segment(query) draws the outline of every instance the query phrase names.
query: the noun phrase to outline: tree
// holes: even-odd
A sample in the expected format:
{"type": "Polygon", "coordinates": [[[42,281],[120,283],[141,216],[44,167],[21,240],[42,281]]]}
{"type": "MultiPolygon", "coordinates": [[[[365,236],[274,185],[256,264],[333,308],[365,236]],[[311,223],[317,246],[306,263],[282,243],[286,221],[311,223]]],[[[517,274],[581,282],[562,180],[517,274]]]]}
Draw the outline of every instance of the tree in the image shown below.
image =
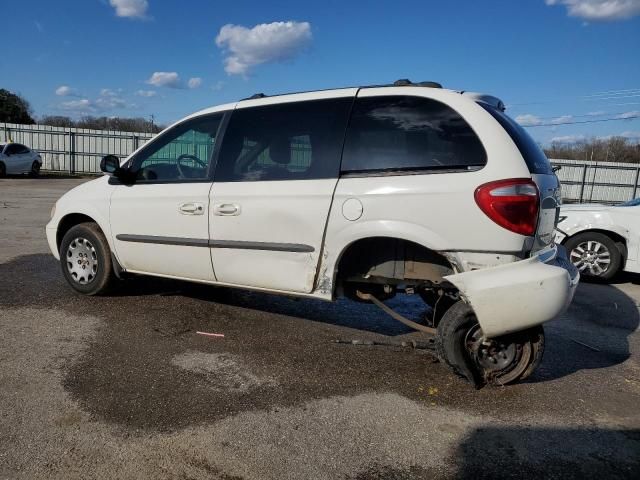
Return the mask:
{"type": "Polygon", "coordinates": [[[23,124],[33,124],[35,123],[31,115],[31,109],[29,103],[23,98],[5,89],[0,89],[0,122],[23,124]]]}
{"type": "Polygon", "coordinates": [[[565,159],[581,161],[590,160],[601,162],[606,161],[613,162],[636,163],[640,163],[640,143],[631,141],[628,138],[617,136],[605,138],[593,138],[567,143],[553,142],[550,147],[544,150],[548,158],[557,159],[565,159]]]}
{"type": "Polygon", "coordinates": [[[46,116],[40,118],[38,122],[39,124],[57,127],[62,127],[66,128],[73,127],[75,124],[71,118],[67,116],[50,115],[46,116]]]}

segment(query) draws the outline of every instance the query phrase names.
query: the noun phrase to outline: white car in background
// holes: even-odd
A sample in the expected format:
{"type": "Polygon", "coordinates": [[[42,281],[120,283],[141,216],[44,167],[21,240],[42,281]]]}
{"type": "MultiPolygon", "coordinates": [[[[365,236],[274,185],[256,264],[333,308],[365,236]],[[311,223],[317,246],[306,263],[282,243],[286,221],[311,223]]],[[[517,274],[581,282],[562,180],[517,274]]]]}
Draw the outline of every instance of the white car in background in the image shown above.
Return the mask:
{"type": "Polygon", "coordinates": [[[38,152],[18,143],[8,143],[6,144],[0,144],[0,177],[4,177],[8,174],[29,174],[37,177],[42,166],[42,159],[38,152]]]}
{"type": "Polygon", "coordinates": [[[583,276],[609,280],[622,270],[640,274],[640,261],[638,254],[640,235],[640,197],[628,202],[614,206],[599,204],[570,204],[562,206],[556,233],[556,242],[564,245],[569,254],[569,258],[583,276]]]}

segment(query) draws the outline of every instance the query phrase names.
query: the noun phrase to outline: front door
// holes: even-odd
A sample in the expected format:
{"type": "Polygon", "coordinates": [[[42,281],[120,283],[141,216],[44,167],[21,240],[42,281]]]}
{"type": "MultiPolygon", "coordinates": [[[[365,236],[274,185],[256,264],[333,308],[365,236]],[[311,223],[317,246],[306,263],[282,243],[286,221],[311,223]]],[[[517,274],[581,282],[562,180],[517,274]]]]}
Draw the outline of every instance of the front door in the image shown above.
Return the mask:
{"type": "Polygon", "coordinates": [[[224,114],[217,113],[188,120],[169,129],[153,140],[130,160],[127,166],[137,177],[132,185],[118,184],[111,197],[110,216],[111,230],[118,259],[124,268],[129,271],[196,280],[215,281],[208,245],[208,218],[211,166],[215,153],[216,137],[224,114]]]}
{"type": "Polygon", "coordinates": [[[274,100],[240,102],[233,113],[226,131],[217,166],[210,201],[210,242],[212,259],[218,281],[229,284],[295,292],[309,292],[313,290],[326,224],[339,171],[341,150],[349,112],[355,91],[348,90],[343,98],[263,105],[274,100]]]}

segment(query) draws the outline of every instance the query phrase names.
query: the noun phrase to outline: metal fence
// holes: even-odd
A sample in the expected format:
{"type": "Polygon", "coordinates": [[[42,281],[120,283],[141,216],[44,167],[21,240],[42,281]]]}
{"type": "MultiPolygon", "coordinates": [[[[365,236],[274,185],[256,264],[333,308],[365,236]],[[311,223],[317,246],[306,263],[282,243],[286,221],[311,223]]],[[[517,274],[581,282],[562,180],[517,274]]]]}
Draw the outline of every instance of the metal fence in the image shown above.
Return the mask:
{"type": "MultiPolygon", "coordinates": [[[[127,156],[154,136],[150,133],[109,131],[54,127],[38,125],[23,125],[0,123],[0,142],[11,141],[22,143],[39,151],[43,159],[43,171],[91,174],[99,174],[99,161],[105,154],[113,154],[123,158],[127,156]]],[[[563,200],[568,203],[580,202],[617,203],[636,198],[640,193],[640,165],[623,163],[551,159],[552,165],[562,167],[557,173],[562,185],[563,200]]],[[[309,146],[302,139],[294,145],[294,163],[304,170],[310,161],[309,146]]]]}
{"type": "Polygon", "coordinates": [[[0,123],[0,142],[11,141],[26,145],[36,150],[41,154],[43,161],[42,170],[56,172],[95,174],[99,172],[100,159],[107,154],[112,154],[124,158],[153,137],[151,133],[110,131],[55,127],[39,125],[23,125],[4,123],[0,123]]]}
{"type": "Polygon", "coordinates": [[[562,186],[563,201],[567,203],[596,203],[615,204],[633,199],[640,195],[640,164],[605,162],[564,160],[560,159],[551,159],[552,165],[562,168],[557,173],[562,186]]]}

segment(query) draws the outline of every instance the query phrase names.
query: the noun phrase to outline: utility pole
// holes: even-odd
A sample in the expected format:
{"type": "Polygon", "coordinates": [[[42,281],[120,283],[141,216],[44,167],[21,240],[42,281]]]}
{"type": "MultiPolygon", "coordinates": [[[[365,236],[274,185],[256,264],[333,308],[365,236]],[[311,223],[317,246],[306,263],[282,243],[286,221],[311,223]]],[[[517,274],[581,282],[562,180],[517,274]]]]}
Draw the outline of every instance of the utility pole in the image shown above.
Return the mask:
{"type": "Polygon", "coordinates": [[[154,116],[152,113],[150,116],[150,131],[149,133],[153,134],[154,132],[154,116]]]}

